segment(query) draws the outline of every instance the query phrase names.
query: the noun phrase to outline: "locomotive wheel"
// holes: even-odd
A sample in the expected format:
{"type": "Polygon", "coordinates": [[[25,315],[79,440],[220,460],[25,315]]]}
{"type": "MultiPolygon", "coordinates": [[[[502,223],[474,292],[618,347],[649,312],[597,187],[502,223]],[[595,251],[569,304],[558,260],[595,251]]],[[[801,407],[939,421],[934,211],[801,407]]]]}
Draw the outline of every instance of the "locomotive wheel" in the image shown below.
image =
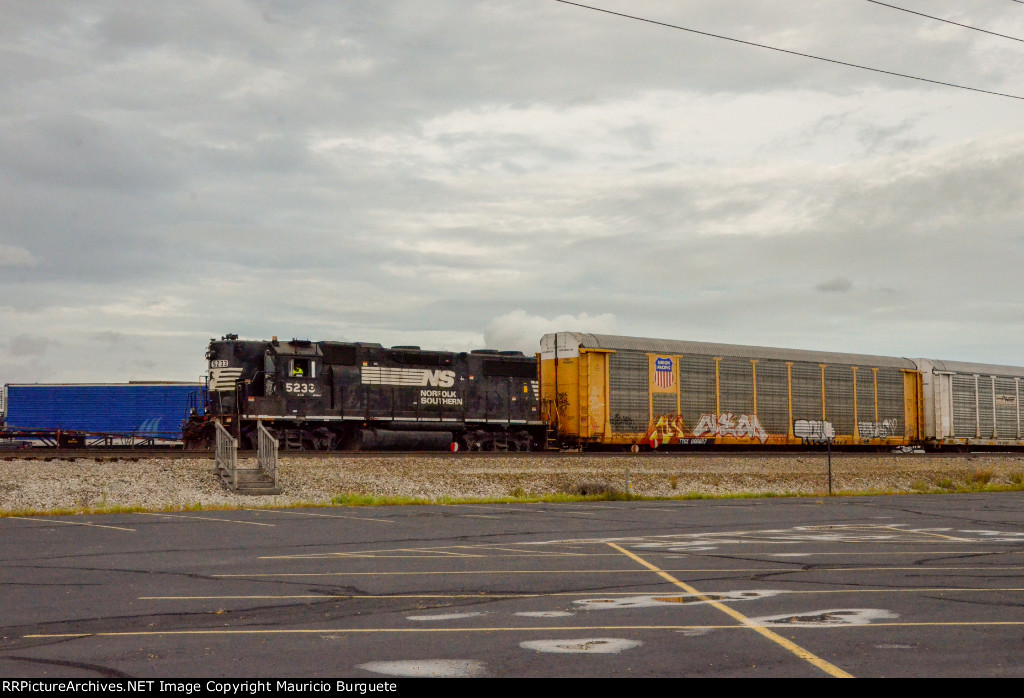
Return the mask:
{"type": "Polygon", "coordinates": [[[333,449],[336,438],[334,434],[326,427],[317,427],[308,433],[312,440],[312,449],[320,451],[329,451],[333,449]]]}
{"type": "Polygon", "coordinates": [[[343,432],[335,439],[334,450],[339,451],[359,451],[362,443],[362,430],[357,428],[345,428],[343,432]]]}

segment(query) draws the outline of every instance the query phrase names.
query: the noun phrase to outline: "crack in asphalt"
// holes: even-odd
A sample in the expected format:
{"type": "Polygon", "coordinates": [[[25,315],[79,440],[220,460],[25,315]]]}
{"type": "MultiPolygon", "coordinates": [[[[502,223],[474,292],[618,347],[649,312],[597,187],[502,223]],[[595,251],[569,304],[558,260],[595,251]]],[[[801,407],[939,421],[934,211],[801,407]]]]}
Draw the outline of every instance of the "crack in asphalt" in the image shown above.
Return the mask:
{"type": "Polygon", "coordinates": [[[16,586],[37,587],[75,587],[102,586],[102,584],[93,582],[86,583],[82,582],[54,582],[50,583],[40,582],[25,582],[10,581],[6,582],[0,582],[0,587],[12,587],[16,586]]]}
{"type": "Polygon", "coordinates": [[[1019,601],[1015,602],[1009,602],[988,601],[977,599],[962,598],[943,596],[933,596],[925,594],[920,597],[938,601],[969,605],[990,606],[1005,608],[1012,608],[1019,609],[1022,605],[1019,601]]]}
{"type": "Polygon", "coordinates": [[[120,632],[172,630],[202,630],[247,627],[256,625],[274,627],[290,624],[303,624],[311,621],[310,615],[316,614],[315,620],[346,618],[364,614],[361,609],[352,608],[348,613],[323,614],[323,609],[344,604],[351,599],[326,598],[321,600],[305,600],[289,603],[252,605],[234,609],[145,613],[52,621],[41,623],[0,626],[0,632],[15,639],[0,641],[6,649],[36,646],[35,639],[22,636],[40,634],[51,635],[60,634],[89,636],[107,632],[120,632]],[[165,626],[164,622],[174,620],[197,621],[189,623],[170,623],[165,626]]]}
{"type": "Polygon", "coordinates": [[[132,674],[127,674],[105,666],[87,663],[62,660],[55,660],[9,655],[2,655],[0,658],[32,663],[67,667],[87,670],[108,678],[133,678],[132,674]]]}
{"type": "MultiPolygon", "coordinates": [[[[216,575],[206,575],[197,573],[163,570],[120,568],[113,567],[103,568],[72,566],[46,565],[22,565],[10,565],[4,566],[8,569],[51,570],[80,572],[123,573],[176,577],[212,581],[220,580],[216,575]]],[[[103,585],[103,582],[95,583],[78,582],[71,585],[78,586],[103,585]]]]}

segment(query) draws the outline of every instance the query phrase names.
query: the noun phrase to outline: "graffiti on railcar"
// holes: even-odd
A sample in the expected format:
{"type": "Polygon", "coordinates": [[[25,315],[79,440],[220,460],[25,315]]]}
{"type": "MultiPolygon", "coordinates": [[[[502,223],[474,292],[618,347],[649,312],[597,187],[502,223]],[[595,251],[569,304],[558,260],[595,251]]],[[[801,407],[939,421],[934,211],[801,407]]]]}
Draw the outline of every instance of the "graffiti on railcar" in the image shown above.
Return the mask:
{"type": "Polygon", "coordinates": [[[763,444],[768,440],[769,435],[760,422],[757,415],[725,413],[720,415],[712,414],[703,414],[693,432],[696,437],[715,437],[719,436],[728,437],[757,439],[763,444]]]}
{"type": "Polygon", "coordinates": [[[880,421],[872,422],[868,421],[858,422],[858,426],[859,434],[862,439],[882,439],[897,436],[898,423],[898,419],[887,419],[880,421]]]}
{"type": "Polygon", "coordinates": [[[824,420],[805,420],[801,419],[794,422],[794,435],[809,443],[825,443],[829,440],[835,438],[835,431],[831,422],[824,420]]]}
{"type": "Polygon", "coordinates": [[[654,442],[661,444],[676,443],[693,435],[686,427],[682,416],[677,414],[669,414],[656,417],[651,423],[643,437],[643,441],[654,442]]]}

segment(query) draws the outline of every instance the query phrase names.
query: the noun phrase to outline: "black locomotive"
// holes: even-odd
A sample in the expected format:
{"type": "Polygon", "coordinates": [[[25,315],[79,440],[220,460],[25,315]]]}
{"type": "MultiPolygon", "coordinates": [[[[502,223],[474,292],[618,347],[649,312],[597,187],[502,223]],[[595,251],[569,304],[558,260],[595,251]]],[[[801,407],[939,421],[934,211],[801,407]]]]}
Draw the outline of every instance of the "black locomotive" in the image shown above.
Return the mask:
{"type": "Polygon", "coordinates": [[[386,347],[373,343],[290,341],[249,341],[230,334],[209,344],[208,404],[205,415],[192,417],[183,431],[187,448],[207,448],[213,443],[213,419],[219,419],[239,440],[240,448],[254,448],[257,425],[261,420],[285,449],[330,451],[384,448],[436,448],[525,451],[543,447],[547,426],[540,416],[536,359],[514,351],[479,350],[470,352],[425,351],[415,346],[386,347]]]}

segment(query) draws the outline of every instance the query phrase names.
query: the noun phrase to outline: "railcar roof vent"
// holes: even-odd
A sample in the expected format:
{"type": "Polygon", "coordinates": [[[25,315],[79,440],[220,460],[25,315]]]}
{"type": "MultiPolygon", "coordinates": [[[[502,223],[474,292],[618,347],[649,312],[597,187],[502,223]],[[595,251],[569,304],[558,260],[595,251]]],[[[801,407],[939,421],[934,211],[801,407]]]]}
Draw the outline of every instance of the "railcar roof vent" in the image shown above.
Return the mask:
{"type": "Polygon", "coordinates": [[[416,345],[397,345],[392,347],[392,349],[401,350],[408,350],[417,351],[421,350],[421,347],[416,345]]]}

